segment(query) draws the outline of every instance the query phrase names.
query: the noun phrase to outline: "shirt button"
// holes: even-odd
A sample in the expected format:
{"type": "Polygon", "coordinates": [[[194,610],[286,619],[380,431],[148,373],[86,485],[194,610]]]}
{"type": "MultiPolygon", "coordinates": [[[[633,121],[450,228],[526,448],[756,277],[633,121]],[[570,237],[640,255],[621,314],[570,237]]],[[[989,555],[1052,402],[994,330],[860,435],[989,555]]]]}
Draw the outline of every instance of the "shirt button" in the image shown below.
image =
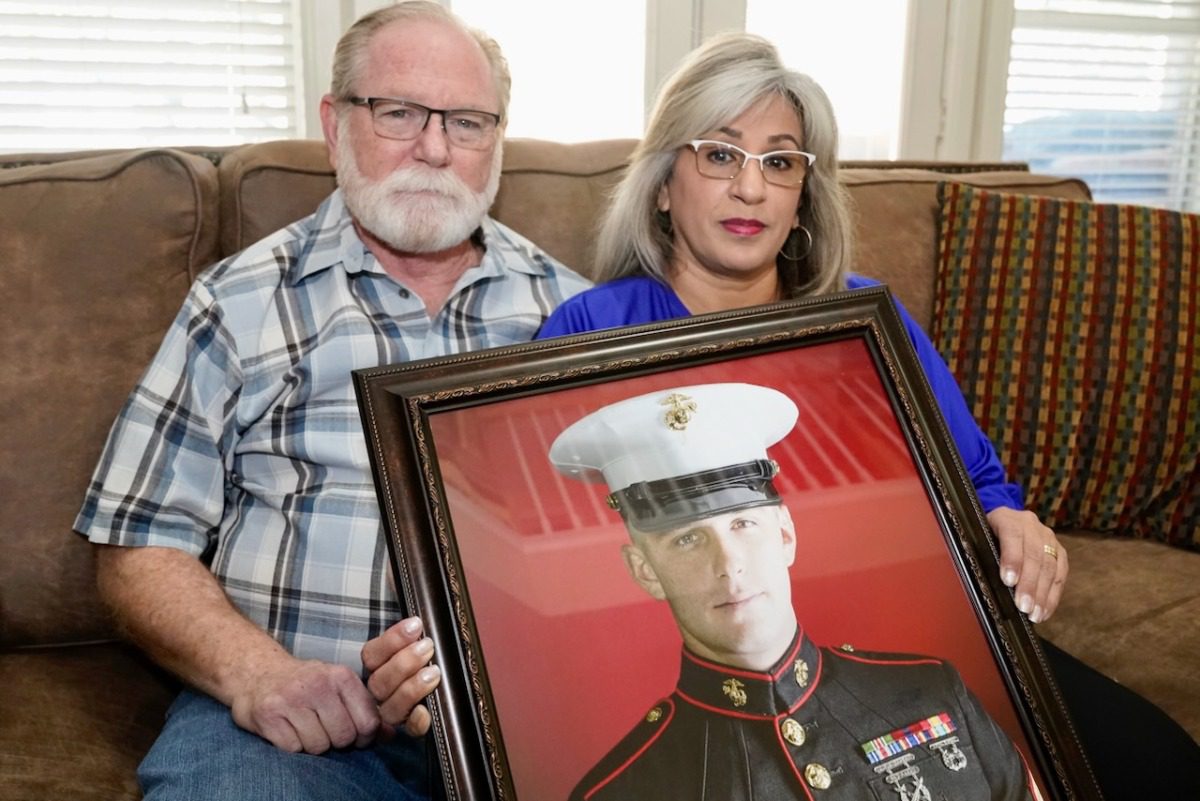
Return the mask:
{"type": "Polygon", "coordinates": [[[410,297],[410,292],[405,288],[401,288],[397,291],[400,297],[406,299],[410,297]]]}

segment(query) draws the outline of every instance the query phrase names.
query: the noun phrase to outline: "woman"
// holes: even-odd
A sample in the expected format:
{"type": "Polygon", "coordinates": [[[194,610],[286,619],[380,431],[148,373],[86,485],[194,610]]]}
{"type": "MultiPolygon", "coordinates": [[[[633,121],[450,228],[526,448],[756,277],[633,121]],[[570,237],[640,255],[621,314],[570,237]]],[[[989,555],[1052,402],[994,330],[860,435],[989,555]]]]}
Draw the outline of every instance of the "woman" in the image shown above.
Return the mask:
{"type": "MultiPolygon", "coordinates": [[[[539,338],[654,321],[874,285],[875,281],[850,274],[851,226],[844,192],[837,178],[837,127],[827,96],[810,77],[784,69],[770,43],[748,34],[719,36],[693,53],[663,87],[643,140],[605,218],[598,242],[598,286],[567,301],[544,323],[539,338]]],[[[903,309],[899,310],[1000,544],[1002,579],[1015,589],[1018,607],[1035,623],[1047,619],[1057,606],[1068,571],[1067,551],[1024,505],[1020,487],[1007,482],[994,448],[975,423],[949,370],[920,326],[903,309]]]]}
{"type": "MultiPolygon", "coordinates": [[[[837,177],[837,126],[827,96],[811,78],[785,69],[769,42],[748,34],[730,34],[712,39],[689,56],[661,90],[644,137],[604,219],[598,243],[599,285],[564,302],[541,328],[539,338],[649,322],[869,286],[877,282],[851,274],[851,229],[845,196],[837,177]]],[[[1035,624],[1049,617],[1057,607],[1069,569],[1066,550],[1032,512],[1024,511],[1021,488],[1007,482],[993,446],[975,422],[949,370],[920,326],[901,307],[899,311],[1000,545],[1002,581],[1014,589],[1017,605],[1035,624]]],[[[1171,722],[1157,709],[1054,648],[1047,649],[1076,721],[1085,721],[1099,705],[1109,712],[1124,708],[1129,728],[1162,732],[1171,722]],[[1071,691],[1087,685],[1086,697],[1071,697],[1071,691]]],[[[1082,727],[1083,740],[1093,759],[1110,800],[1126,796],[1123,785],[1138,789],[1127,797],[1143,797],[1156,780],[1170,781],[1170,770],[1132,776],[1128,773],[1130,737],[1082,727]]],[[[1188,756],[1189,737],[1186,742],[1157,740],[1152,757],[1188,756]]]]}

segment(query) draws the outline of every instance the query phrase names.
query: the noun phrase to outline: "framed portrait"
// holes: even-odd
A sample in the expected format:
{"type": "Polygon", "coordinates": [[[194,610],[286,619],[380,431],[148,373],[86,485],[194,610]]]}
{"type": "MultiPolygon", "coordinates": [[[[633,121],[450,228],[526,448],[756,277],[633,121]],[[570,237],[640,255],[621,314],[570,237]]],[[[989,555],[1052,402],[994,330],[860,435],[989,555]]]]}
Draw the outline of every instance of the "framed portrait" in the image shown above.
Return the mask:
{"type": "MultiPolygon", "coordinates": [[[[984,516],[890,297],[882,287],[830,296],[358,371],[355,381],[399,597],[435,641],[443,681],[427,701],[448,798],[517,801],[659,797],[745,797],[739,782],[756,783],[757,798],[1096,798],[1100,797],[1031,628],[1000,581],[996,550],[984,516]],[[719,430],[735,443],[776,416],[775,407],[741,399],[745,391],[782,398],[789,415],[764,447],[770,476],[736,487],[769,493],[749,505],[783,546],[766,564],[787,600],[769,614],[793,621],[776,666],[727,664],[706,628],[689,617],[686,584],[711,572],[703,558],[681,572],[649,555],[659,542],[688,548],[717,529],[718,516],[677,526],[668,517],[650,540],[613,474],[571,470],[561,457],[563,432],[588,427],[590,447],[611,429],[656,460],[655,421],[680,406],[698,420],[720,406],[719,430]]],[[[729,481],[719,470],[692,484],[691,497],[729,481]]],[[[759,592],[751,586],[717,605],[723,614],[759,592]]],[[[724,616],[712,629],[717,641],[744,625],[724,616]]],[[[655,488],[658,475],[633,486],[655,488]]]]}

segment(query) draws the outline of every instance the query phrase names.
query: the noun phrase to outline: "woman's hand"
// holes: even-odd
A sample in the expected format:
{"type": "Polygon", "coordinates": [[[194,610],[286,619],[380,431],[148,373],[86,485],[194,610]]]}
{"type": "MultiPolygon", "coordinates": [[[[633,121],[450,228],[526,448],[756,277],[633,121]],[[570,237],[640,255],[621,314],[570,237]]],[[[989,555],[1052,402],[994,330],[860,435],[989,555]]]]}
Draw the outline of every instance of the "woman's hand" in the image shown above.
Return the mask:
{"type": "Polygon", "coordinates": [[[1057,539],[1053,531],[1042,523],[1034,513],[999,506],[986,515],[1000,543],[1000,566],[1002,580],[1006,586],[1015,588],[1015,598],[1018,608],[1029,616],[1030,622],[1039,623],[1049,618],[1058,606],[1069,570],[1068,556],[1065,548],[1057,539]]]}

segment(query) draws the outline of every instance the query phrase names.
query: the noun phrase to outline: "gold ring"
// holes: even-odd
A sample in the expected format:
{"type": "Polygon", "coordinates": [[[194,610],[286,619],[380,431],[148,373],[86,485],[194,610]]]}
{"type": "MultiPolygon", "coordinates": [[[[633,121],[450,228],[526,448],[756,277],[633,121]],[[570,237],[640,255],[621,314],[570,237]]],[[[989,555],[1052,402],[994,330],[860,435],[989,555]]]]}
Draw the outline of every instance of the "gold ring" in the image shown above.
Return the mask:
{"type": "Polygon", "coordinates": [[[1054,545],[1048,544],[1044,544],[1043,549],[1044,553],[1055,559],[1059,558],[1057,549],[1054,545]]]}

